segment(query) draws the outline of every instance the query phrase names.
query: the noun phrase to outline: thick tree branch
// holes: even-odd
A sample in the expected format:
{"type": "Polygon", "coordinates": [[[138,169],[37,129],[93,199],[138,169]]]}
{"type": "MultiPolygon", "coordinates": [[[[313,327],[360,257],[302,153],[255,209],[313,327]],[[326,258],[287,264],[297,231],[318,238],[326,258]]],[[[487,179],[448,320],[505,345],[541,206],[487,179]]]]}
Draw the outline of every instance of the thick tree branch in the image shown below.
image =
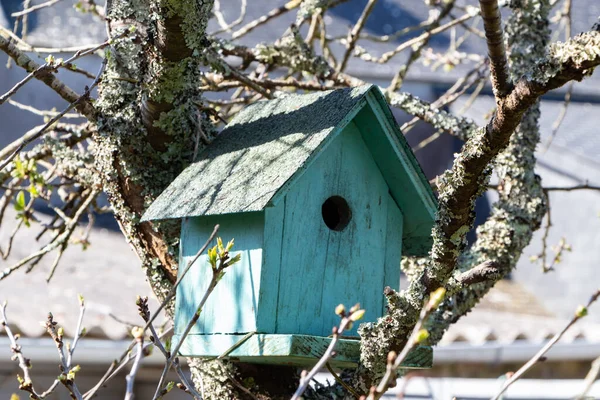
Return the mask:
{"type": "MultiPolygon", "coordinates": [[[[364,377],[375,377],[382,373],[384,366],[382,362],[389,351],[403,348],[407,335],[415,324],[424,295],[446,285],[457,265],[458,258],[465,248],[465,238],[472,225],[474,217],[474,204],[477,197],[485,191],[490,170],[490,163],[506,146],[525,112],[545,93],[572,79],[580,79],[600,62],[600,32],[590,32],[579,36],[563,44],[557,44],[553,46],[546,60],[538,65],[529,79],[522,78],[510,94],[498,102],[498,109],[487,126],[479,131],[466,142],[460,154],[456,157],[453,168],[439,179],[439,212],[433,232],[434,244],[431,254],[431,265],[425,269],[420,277],[412,281],[408,289],[400,296],[394,293],[388,293],[390,313],[373,326],[363,325],[361,329],[362,343],[362,367],[353,375],[361,390],[367,390],[373,383],[364,377]],[[371,372],[366,374],[362,368],[366,368],[371,372]],[[568,48],[569,56],[564,55],[568,48]]],[[[443,323],[438,320],[441,330],[455,319],[451,318],[443,323]]],[[[471,300],[464,303],[464,308],[470,309],[475,303],[471,300]]],[[[536,218],[532,223],[534,228],[540,224],[536,218]]],[[[523,242],[519,242],[519,248],[524,247],[523,242]]],[[[481,295],[478,290],[473,296],[481,295]]],[[[506,266],[513,265],[511,261],[506,266]]]]}

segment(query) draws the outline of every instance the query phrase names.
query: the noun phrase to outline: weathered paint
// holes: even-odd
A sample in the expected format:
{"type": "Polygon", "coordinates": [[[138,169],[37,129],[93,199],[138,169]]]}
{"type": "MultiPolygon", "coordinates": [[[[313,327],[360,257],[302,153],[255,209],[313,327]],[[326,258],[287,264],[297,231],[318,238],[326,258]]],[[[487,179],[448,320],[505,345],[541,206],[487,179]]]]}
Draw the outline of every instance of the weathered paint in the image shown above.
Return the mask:
{"type": "MultiPolygon", "coordinates": [[[[401,271],[400,264],[403,247],[402,239],[403,221],[403,216],[393,198],[388,191],[387,196],[387,229],[385,243],[384,281],[382,287],[389,287],[397,291],[400,289],[400,277],[401,271]]],[[[382,306],[381,315],[385,315],[385,301],[382,306]]]]}
{"type": "Polygon", "coordinates": [[[357,125],[372,156],[376,161],[397,203],[405,215],[404,237],[405,255],[425,255],[431,246],[431,232],[436,210],[436,203],[432,190],[415,157],[399,129],[381,91],[373,84],[360,87],[307,94],[295,94],[269,101],[258,102],[241,111],[206,150],[201,153],[197,162],[186,168],[146,211],[142,220],[150,220],[261,211],[281,200],[321,152],[327,148],[352,120],[357,125]]]}
{"type": "MultiPolygon", "coordinates": [[[[399,288],[401,256],[404,248],[411,254],[423,254],[430,241],[429,230],[433,222],[435,203],[431,190],[406,142],[399,131],[381,93],[375,86],[316,94],[291,96],[271,102],[261,102],[243,111],[196,163],[185,170],[145,215],[145,219],[183,217],[180,262],[180,271],[203,245],[217,223],[221,226],[219,234],[225,241],[235,237],[234,252],[242,252],[242,261],[228,270],[207,302],[198,320],[182,347],[181,355],[208,357],[224,354],[241,361],[302,365],[313,363],[325,350],[332,327],[340,322],[333,309],[340,303],[350,306],[358,302],[366,311],[364,320],[373,322],[384,313],[383,287],[399,288]],[[348,204],[353,215],[345,229],[331,230],[322,218],[322,204],[331,196],[341,196],[348,204]]],[[[205,253],[197,261],[179,287],[176,302],[175,337],[177,341],[194,314],[211,278],[211,271],[205,253]]],[[[355,365],[359,359],[358,340],[341,342],[336,361],[340,367],[355,365]]],[[[344,335],[356,336],[356,327],[344,335]]]]}
{"type": "MultiPolygon", "coordinates": [[[[180,258],[180,272],[184,268],[206,241],[212,232],[216,223],[220,224],[219,235],[225,239],[235,238],[235,254],[242,252],[241,262],[228,269],[205,304],[198,322],[190,333],[230,333],[256,331],[256,310],[259,300],[259,288],[262,266],[263,230],[264,216],[261,212],[249,213],[184,219],[182,226],[182,238],[180,258]]],[[[176,304],[175,333],[182,333],[196,311],[197,307],[207,288],[212,276],[212,271],[205,253],[199,257],[177,289],[176,304]]]]}
{"type": "MultiPolygon", "coordinates": [[[[383,299],[384,273],[388,204],[388,188],[354,124],[350,124],[342,134],[317,159],[310,168],[286,195],[281,269],[276,333],[299,333],[323,336],[329,335],[333,326],[340,322],[333,311],[340,302],[349,306],[359,302],[366,311],[365,320],[374,321],[380,314],[383,299]],[[349,224],[343,231],[330,230],[325,224],[321,214],[321,207],[325,200],[334,195],[342,196],[348,203],[353,214],[349,224]]],[[[395,262],[399,271],[399,257],[395,262]]]]}
{"type": "MultiPolygon", "coordinates": [[[[180,355],[188,357],[197,355],[200,351],[204,357],[219,357],[242,362],[302,366],[313,366],[323,354],[330,343],[332,338],[305,335],[267,334],[253,334],[251,335],[189,335],[180,349],[180,355]]],[[[359,340],[341,339],[336,346],[335,355],[330,362],[333,367],[340,368],[355,368],[360,357],[360,345],[359,340]]],[[[402,368],[413,369],[431,368],[433,360],[432,348],[427,346],[418,346],[409,353],[402,364],[402,368]]],[[[174,336],[173,340],[175,344],[179,340],[178,336],[174,336]]]]}

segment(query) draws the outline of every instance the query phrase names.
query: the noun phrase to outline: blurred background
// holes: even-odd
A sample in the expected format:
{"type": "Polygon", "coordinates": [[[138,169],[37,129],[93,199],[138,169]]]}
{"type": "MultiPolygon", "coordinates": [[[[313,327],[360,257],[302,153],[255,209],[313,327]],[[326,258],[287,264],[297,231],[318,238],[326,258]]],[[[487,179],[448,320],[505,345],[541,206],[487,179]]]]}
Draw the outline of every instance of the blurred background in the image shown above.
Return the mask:
{"type": "MultiPolygon", "coordinates": [[[[600,261],[600,190],[548,190],[552,222],[538,231],[511,277],[500,282],[471,313],[452,327],[434,353],[434,369],[412,372],[389,396],[401,393],[407,398],[440,399],[483,399],[495,394],[507,371],[514,371],[540,349],[541,345],[564,327],[578,306],[600,286],[597,271],[600,261]],[[543,272],[541,259],[544,251],[553,271],[543,272]]],[[[0,300],[7,300],[13,329],[22,333],[21,344],[35,364],[35,378],[49,384],[56,378],[57,350],[41,324],[50,310],[69,336],[74,334],[78,312],[77,293],[83,293],[89,307],[84,321],[88,332],[77,351],[75,361],[84,367],[80,385],[96,383],[111,362],[128,346],[130,328],[141,323],[135,307],[136,294],[152,297],[139,263],[109,213],[94,216],[95,224],[89,233],[83,225],[81,235],[89,235],[90,244],[84,252],[81,246],[69,246],[51,284],[45,283],[52,259],[45,260],[28,275],[22,270],[0,283],[0,300]]],[[[578,84],[555,91],[543,98],[540,126],[543,144],[539,146],[537,170],[545,187],[556,189],[600,184],[600,73],[578,84]]],[[[443,108],[483,124],[496,106],[486,76],[480,70],[487,51],[481,36],[481,20],[474,18],[432,37],[418,62],[409,71],[402,89],[432,103],[445,94],[459,79],[472,71],[473,84],[443,108]]],[[[600,352],[600,307],[590,309],[590,315],[573,327],[539,364],[507,393],[506,399],[568,399],[583,391],[585,377],[600,352]]],[[[103,23],[80,2],[61,0],[28,15],[25,29],[22,20],[15,33],[26,34],[27,42],[38,48],[52,48],[55,57],[68,58],[74,48],[96,44],[107,40],[103,23]]],[[[431,18],[436,8],[420,0],[378,0],[357,46],[376,58],[424,31],[418,24],[431,18]],[[393,34],[405,30],[409,31],[396,39],[393,34]]],[[[44,116],[27,111],[26,105],[41,110],[62,110],[67,104],[43,84],[33,81],[0,107],[0,149],[44,121],[44,116]]],[[[396,109],[396,117],[429,179],[434,179],[451,165],[454,153],[459,150],[463,142],[422,122],[412,123],[411,117],[396,109]]],[[[366,81],[386,87],[401,66],[407,62],[408,53],[404,51],[387,64],[370,63],[351,57],[348,72],[366,81]]],[[[330,36],[346,36],[361,14],[367,0],[351,0],[332,9],[324,18],[330,36]]],[[[0,331],[0,398],[7,398],[18,389],[15,375],[20,371],[11,358],[9,341],[0,331]]],[[[295,19],[295,13],[288,13],[272,20],[241,38],[242,44],[251,45],[281,37],[295,19]]],[[[137,399],[151,398],[163,363],[162,357],[155,355],[145,358],[136,386],[137,399]]],[[[599,0],[578,0],[569,12],[572,34],[589,29],[600,12],[599,0]]],[[[12,240],[13,251],[7,260],[0,260],[0,270],[31,253],[35,234],[24,229],[12,240]]],[[[238,28],[287,3],[280,0],[252,0],[247,7],[238,28]]],[[[0,53],[0,94],[5,92],[26,75],[8,62],[6,54],[0,53]]],[[[24,10],[22,0],[0,0],[0,25],[13,31],[17,18],[11,14],[24,10]]],[[[221,0],[219,9],[226,22],[240,18],[241,0],[221,0]]],[[[90,84],[90,77],[61,70],[58,77],[77,91],[90,84]]],[[[496,196],[492,189],[477,204],[477,223],[486,220],[496,196]]],[[[97,396],[100,400],[122,395],[125,383],[122,376],[97,396]]],[[[0,243],[6,243],[17,222],[9,214],[0,227],[0,243]]],[[[78,61],[79,68],[97,71],[101,58],[91,55],[78,61]]],[[[555,39],[564,38],[564,14],[554,17],[555,39]]],[[[41,222],[50,218],[43,204],[37,208],[41,222]]],[[[47,53],[39,50],[29,55],[41,63],[47,53]]],[[[600,385],[595,385],[589,394],[600,399],[600,385]]],[[[462,10],[468,13],[473,1],[461,1],[462,10]]],[[[208,31],[221,30],[214,17],[208,31]]],[[[228,93],[210,93],[208,97],[217,100],[228,93]]],[[[28,8],[46,2],[25,0],[28,8]]],[[[227,31],[217,34],[228,39],[233,33],[227,31]]],[[[556,7],[557,12],[564,9],[562,0],[556,7]]],[[[332,51],[344,51],[333,44],[332,51]]],[[[56,394],[52,399],[69,398],[56,394]]],[[[168,398],[179,398],[175,391],[168,398]]]]}

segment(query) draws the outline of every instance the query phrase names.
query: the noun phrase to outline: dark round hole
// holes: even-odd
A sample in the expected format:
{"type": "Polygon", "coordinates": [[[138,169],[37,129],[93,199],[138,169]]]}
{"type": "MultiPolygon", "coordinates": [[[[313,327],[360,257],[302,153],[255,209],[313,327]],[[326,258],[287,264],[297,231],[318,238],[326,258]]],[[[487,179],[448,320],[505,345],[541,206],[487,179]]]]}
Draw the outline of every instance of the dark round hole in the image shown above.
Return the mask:
{"type": "Polygon", "coordinates": [[[332,196],[325,201],[322,206],[322,214],[323,220],[327,227],[335,231],[342,231],[350,222],[352,214],[349,206],[346,200],[339,196],[332,196]]]}

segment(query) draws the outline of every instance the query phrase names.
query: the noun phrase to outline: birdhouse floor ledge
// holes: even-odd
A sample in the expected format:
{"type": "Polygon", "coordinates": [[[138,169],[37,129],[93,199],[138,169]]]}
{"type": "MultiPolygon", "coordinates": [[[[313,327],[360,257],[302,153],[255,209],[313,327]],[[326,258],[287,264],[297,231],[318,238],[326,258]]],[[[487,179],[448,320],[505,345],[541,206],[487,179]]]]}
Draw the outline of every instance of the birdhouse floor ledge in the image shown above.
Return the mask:
{"type": "MultiPolygon", "coordinates": [[[[234,334],[188,335],[180,349],[180,356],[209,358],[216,357],[242,362],[278,365],[289,365],[303,367],[314,365],[323,354],[330,343],[332,338],[308,335],[286,334],[270,334],[251,333],[247,334],[234,334]]],[[[335,350],[336,356],[330,360],[330,365],[335,368],[353,368],[357,366],[360,358],[360,345],[359,340],[349,339],[341,339],[338,343],[335,350]]],[[[420,346],[411,351],[401,366],[407,369],[424,369],[432,367],[433,357],[432,347],[427,346],[420,346]]],[[[173,341],[178,342],[180,337],[175,334],[173,341]]]]}

